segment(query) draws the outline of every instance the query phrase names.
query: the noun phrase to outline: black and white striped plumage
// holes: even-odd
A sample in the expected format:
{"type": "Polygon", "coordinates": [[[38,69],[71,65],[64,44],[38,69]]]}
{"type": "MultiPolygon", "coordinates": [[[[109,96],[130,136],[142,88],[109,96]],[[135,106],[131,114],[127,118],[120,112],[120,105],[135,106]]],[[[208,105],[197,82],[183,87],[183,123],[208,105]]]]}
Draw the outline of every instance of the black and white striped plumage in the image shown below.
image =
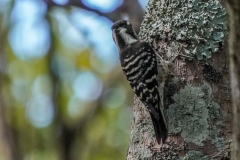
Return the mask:
{"type": "Polygon", "coordinates": [[[154,51],[148,43],[140,41],[134,31],[129,21],[121,20],[114,23],[112,27],[113,34],[113,38],[118,48],[120,56],[121,65],[125,75],[131,86],[134,92],[137,96],[145,105],[148,109],[152,120],[156,136],[157,142],[159,143],[162,141],[164,143],[167,137],[167,130],[163,115],[159,106],[160,102],[160,98],[158,88],[158,83],[157,78],[158,74],[157,65],[157,60],[156,55],[154,51]]]}

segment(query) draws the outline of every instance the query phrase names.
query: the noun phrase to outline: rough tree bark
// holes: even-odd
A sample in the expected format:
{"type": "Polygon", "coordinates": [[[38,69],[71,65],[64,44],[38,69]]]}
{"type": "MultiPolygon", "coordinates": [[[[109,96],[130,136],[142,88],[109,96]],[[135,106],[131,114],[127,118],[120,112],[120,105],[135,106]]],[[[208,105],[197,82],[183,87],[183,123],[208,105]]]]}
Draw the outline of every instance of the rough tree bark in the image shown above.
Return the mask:
{"type": "Polygon", "coordinates": [[[240,156],[240,66],[239,68],[240,60],[240,9],[240,1],[238,0],[228,0],[226,3],[229,19],[229,50],[230,68],[231,84],[232,96],[233,116],[233,144],[231,158],[233,160],[238,160],[240,156]]]}
{"type": "Polygon", "coordinates": [[[129,147],[127,155],[127,160],[140,159],[192,159],[196,160],[209,159],[229,159],[229,141],[232,135],[232,115],[230,93],[230,83],[228,69],[228,56],[226,53],[225,37],[227,28],[226,25],[226,13],[225,9],[219,1],[215,0],[204,1],[196,0],[150,0],[140,30],[139,37],[144,41],[149,42],[162,57],[167,60],[177,55],[185,55],[185,58],[178,58],[174,61],[172,71],[167,80],[164,90],[165,115],[168,122],[169,137],[166,144],[157,145],[155,138],[151,120],[148,112],[138,98],[134,97],[133,116],[129,147]]]}

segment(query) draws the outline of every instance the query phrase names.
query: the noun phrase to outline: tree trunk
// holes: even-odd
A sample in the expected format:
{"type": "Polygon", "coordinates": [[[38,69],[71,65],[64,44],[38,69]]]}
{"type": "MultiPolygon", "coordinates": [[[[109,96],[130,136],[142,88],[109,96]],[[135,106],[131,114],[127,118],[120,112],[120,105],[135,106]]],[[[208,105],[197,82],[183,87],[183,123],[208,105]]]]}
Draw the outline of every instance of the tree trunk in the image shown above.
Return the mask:
{"type": "Polygon", "coordinates": [[[227,8],[229,19],[229,30],[230,28],[229,37],[229,50],[230,68],[231,84],[232,96],[233,116],[233,143],[231,159],[234,160],[238,160],[240,156],[240,66],[239,68],[240,60],[240,9],[240,1],[238,0],[228,0],[226,4],[227,4],[227,8]]]}
{"type": "Polygon", "coordinates": [[[232,115],[230,93],[230,85],[228,69],[228,56],[225,49],[226,21],[226,12],[219,1],[212,1],[188,0],[184,1],[162,0],[150,0],[147,9],[144,19],[141,26],[139,36],[142,40],[150,43],[158,53],[166,60],[172,59],[178,55],[182,55],[182,58],[178,58],[173,62],[173,66],[165,85],[164,90],[164,97],[165,115],[168,125],[168,131],[169,135],[166,143],[158,145],[156,141],[150,117],[148,111],[136,96],[134,99],[134,107],[133,116],[129,147],[127,155],[127,160],[138,159],[179,159],[183,158],[196,160],[201,159],[225,159],[229,158],[229,143],[232,133],[232,123],[231,119],[232,115]]]}

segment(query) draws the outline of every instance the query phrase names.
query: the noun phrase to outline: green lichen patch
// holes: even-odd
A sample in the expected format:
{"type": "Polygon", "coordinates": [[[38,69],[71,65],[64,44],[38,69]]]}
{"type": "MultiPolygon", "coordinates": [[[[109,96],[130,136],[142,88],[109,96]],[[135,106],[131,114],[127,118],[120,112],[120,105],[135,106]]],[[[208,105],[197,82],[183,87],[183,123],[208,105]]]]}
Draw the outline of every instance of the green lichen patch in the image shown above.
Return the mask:
{"type": "Polygon", "coordinates": [[[173,100],[176,102],[168,107],[167,111],[168,119],[169,131],[175,133],[181,133],[181,136],[188,142],[192,142],[200,146],[203,146],[203,141],[207,139],[209,134],[208,128],[208,124],[207,120],[208,116],[208,110],[206,106],[206,102],[204,98],[204,93],[200,88],[191,86],[189,83],[187,86],[178,93],[173,96],[173,100]]]}
{"type": "Polygon", "coordinates": [[[219,112],[220,106],[215,102],[211,102],[209,105],[209,115],[212,120],[218,119],[219,117],[219,112]]]}
{"type": "Polygon", "coordinates": [[[186,158],[185,156],[184,160],[209,160],[209,158],[208,157],[203,155],[200,151],[189,151],[188,153],[187,151],[186,158]]]}
{"type": "Polygon", "coordinates": [[[181,47],[183,47],[182,53],[191,57],[195,57],[196,56],[198,60],[202,60],[204,57],[211,58],[211,54],[219,50],[219,45],[223,42],[226,32],[226,13],[225,8],[221,5],[219,1],[215,0],[211,0],[204,2],[200,0],[156,0],[154,1],[150,1],[143,21],[140,30],[140,36],[142,40],[148,42],[152,42],[154,38],[171,41],[169,42],[176,44],[180,43],[181,47]]]}
{"type": "Polygon", "coordinates": [[[226,143],[225,139],[224,138],[221,134],[220,130],[215,126],[211,127],[213,128],[210,128],[209,132],[209,136],[213,144],[215,144],[216,148],[220,151],[221,150],[225,147],[226,143]]]}
{"type": "Polygon", "coordinates": [[[168,120],[168,127],[170,133],[179,133],[183,137],[186,142],[190,142],[203,147],[204,143],[203,142],[207,140],[211,140],[211,141],[219,151],[225,144],[225,139],[223,135],[221,135],[219,128],[223,126],[223,122],[219,112],[220,107],[217,103],[212,100],[212,89],[210,85],[205,83],[199,87],[195,87],[190,84],[188,84],[182,89],[177,93],[172,96],[174,102],[165,109],[165,114],[168,120]]]}

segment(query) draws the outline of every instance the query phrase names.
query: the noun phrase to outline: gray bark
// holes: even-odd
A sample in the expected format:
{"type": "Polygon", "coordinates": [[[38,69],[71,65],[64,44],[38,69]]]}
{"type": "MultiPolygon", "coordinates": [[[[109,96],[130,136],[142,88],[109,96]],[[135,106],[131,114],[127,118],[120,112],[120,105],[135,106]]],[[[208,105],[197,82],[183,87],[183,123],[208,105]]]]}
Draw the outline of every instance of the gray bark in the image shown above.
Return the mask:
{"type": "Polygon", "coordinates": [[[240,9],[240,1],[236,0],[227,0],[226,4],[229,17],[229,47],[230,70],[231,82],[232,97],[233,117],[233,144],[231,158],[233,160],[238,160],[240,156],[240,104],[240,66],[239,68],[240,60],[240,9]]]}

